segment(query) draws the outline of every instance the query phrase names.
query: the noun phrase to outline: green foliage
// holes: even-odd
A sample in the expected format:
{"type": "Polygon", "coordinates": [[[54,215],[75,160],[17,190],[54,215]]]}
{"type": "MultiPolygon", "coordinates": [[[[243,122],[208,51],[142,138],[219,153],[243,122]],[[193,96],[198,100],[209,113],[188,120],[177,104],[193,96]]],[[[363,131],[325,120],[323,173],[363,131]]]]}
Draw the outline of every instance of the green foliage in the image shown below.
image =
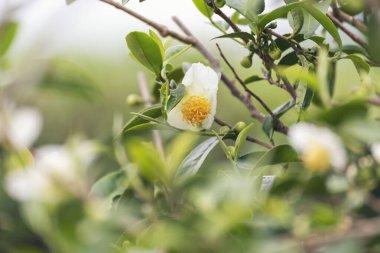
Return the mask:
{"type": "Polygon", "coordinates": [[[8,21],[10,22],[6,22],[0,25],[0,57],[2,57],[7,52],[11,45],[17,33],[18,28],[18,24],[16,22],[8,21]]]}

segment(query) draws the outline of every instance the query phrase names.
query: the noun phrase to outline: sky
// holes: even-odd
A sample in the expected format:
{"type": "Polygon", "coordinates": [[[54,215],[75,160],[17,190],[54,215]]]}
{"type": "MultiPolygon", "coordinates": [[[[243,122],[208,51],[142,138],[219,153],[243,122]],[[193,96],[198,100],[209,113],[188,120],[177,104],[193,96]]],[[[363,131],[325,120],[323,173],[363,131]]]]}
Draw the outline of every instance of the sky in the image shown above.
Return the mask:
{"type": "MultiPolygon", "coordinates": [[[[13,54],[30,54],[37,51],[41,57],[47,57],[67,51],[78,51],[84,54],[112,55],[117,56],[124,52],[126,48],[124,39],[126,34],[134,30],[147,31],[149,27],[115,8],[97,0],[77,0],[67,7],[65,0],[0,0],[0,13],[10,6],[14,6],[20,3],[25,3],[24,7],[13,15],[20,21],[20,32],[13,50],[13,54]]],[[[151,19],[166,25],[172,29],[179,31],[171,18],[176,15],[199,37],[209,44],[209,39],[219,34],[197,10],[191,0],[147,0],[141,3],[137,0],[131,0],[126,6],[151,19]]],[[[266,9],[270,9],[273,4],[268,4],[266,9]]],[[[280,2],[283,0],[272,0],[271,2],[280,2]]],[[[228,13],[232,13],[226,7],[228,13]]]]}

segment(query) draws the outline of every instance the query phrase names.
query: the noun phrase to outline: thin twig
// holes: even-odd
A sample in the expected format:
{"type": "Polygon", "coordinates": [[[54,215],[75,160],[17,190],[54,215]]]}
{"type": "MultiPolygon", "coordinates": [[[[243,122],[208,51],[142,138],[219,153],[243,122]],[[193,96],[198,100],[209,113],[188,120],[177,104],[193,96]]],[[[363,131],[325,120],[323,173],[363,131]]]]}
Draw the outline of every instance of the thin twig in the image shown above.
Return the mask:
{"type": "Polygon", "coordinates": [[[354,17],[349,15],[344,12],[343,12],[338,9],[333,9],[333,13],[336,18],[344,22],[348,23],[364,34],[367,34],[368,32],[368,28],[362,21],[357,19],[354,17]]]}
{"type": "Polygon", "coordinates": [[[216,44],[220,54],[222,58],[228,66],[233,73],[235,77],[245,91],[257,100],[270,115],[272,118],[278,130],[279,131],[286,134],[288,129],[287,128],[287,127],[283,125],[276,115],[274,115],[272,111],[260,97],[258,96],[247,87],[244,82],[237,73],[233,66],[231,64],[227,59],[223,53],[219,45],[217,44],[216,44]]]}
{"type": "Polygon", "coordinates": [[[368,44],[361,38],[357,35],[352,32],[343,25],[332,13],[327,13],[326,15],[328,16],[335,25],[345,33],[354,41],[364,48],[367,52],[369,49],[368,44]]]}
{"type": "MultiPolygon", "coordinates": [[[[137,78],[138,76],[138,82],[141,94],[143,98],[145,106],[148,107],[152,105],[152,98],[151,98],[148,86],[147,81],[143,72],[139,72],[137,78]]],[[[154,130],[152,131],[153,139],[154,143],[162,159],[163,158],[165,157],[164,151],[164,148],[161,136],[159,132],[160,131],[154,130]]]]}
{"type": "MultiPolygon", "coordinates": [[[[248,136],[247,136],[246,140],[250,142],[252,142],[262,146],[269,149],[273,148],[274,147],[270,144],[264,142],[254,137],[248,136]]],[[[233,126],[227,123],[216,117],[215,118],[215,123],[216,123],[221,126],[228,126],[231,130],[233,127],[233,126]]]]}

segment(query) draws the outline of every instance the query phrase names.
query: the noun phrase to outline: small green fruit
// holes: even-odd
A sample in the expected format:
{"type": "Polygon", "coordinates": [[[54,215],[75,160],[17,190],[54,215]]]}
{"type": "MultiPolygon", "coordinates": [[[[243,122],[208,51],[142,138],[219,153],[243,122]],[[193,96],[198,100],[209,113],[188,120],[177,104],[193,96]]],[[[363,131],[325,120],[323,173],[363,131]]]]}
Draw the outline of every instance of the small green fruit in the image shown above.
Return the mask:
{"type": "Polygon", "coordinates": [[[272,47],[270,48],[268,54],[269,52],[269,56],[274,60],[277,60],[281,58],[282,52],[277,46],[272,47]]]}
{"type": "Polygon", "coordinates": [[[364,8],[364,4],[365,4],[363,0],[338,0],[339,5],[341,10],[346,13],[353,16],[363,12],[364,8]]]}
{"type": "Polygon", "coordinates": [[[215,4],[218,8],[222,8],[225,4],[225,0],[215,0],[215,4]]]}
{"type": "Polygon", "coordinates": [[[249,54],[249,56],[244,57],[240,63],[242,67],[243,66],[245,68],[250,68],[252,65],[252,58],[249,54]]]}
{"type": "Polygon", "coordinates": [[[222,126],[219,130],[219,134],[222,135],[223,135],[227,134],[230,130],[231,129],[227,126],[222,126]]]}
{"type": "Polygon", "coordinates": [[[237,122],[234,127],[233,129],[238,133],[239,133],[247,126],[245,122],[239,121],[241,122],[237,122]]]}

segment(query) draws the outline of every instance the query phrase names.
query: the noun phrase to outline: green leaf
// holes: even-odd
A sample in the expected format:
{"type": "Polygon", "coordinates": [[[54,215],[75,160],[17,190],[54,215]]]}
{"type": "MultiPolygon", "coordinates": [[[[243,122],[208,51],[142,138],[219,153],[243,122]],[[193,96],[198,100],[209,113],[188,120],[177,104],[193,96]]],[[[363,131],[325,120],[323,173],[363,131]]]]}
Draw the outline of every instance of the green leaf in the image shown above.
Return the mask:
{"type": "Polygon", "coordinates": [[[212,17],[214,13],[212,8],[209,6],[207,4],[204,0],[193,0],[194,5],[195,5],[200,12],[205,16],[209,18],[211,18],[212,17]]]}
{"type": "MultiPolygon", "coordinates": [[[[302,15],[304,16],[304,20],[302,28],[299,32],[299,33],[304,35],[306,39],[307,38],[311,37],[315,32],[316,30],[320,25],[319,21],[314,18],[311,14],[305,11],[302,11],[302,15]]],[[[321,1],[313,4],[311,5],[310,6],[316,9],[317,9],[325,15],[331,3],[331,0],[324,0],[326,1],[321,1]]]]}
{"type": "Polygon", "coordinates": [[[181,85],[180,83],[176,89],[171,91],[170,94],[167,104],[167,112],[169,112],[181,101],[184,96],[186,92],[186,90],[185,86],[181,83],[181,85]]]}
{"type": "Polygon", "coordinates": [[[126,37],[126,41],[129,49],[131,53],[135,58],[139,62],[158,76],[160,73],[163,66],[163,58],[161,52],[160,47],[155,40],[148,35],[142,32],[130,32],[126,37]]]}
{"type": "Polygon", "coordinates": [[[337,66],[336,62],[331,62],[330,67],[329,66],[327,75],[328,83],[328,93],[331,99],[333,96],[335,88],[336,74],[336,70],[337,66]]]}
{"type": "Polygon", "coordinates": [[[66,0],[66,4],[68,5],[71,4],[77,0],[66,0]]]}
{"type": "Polygon", "coordinates": [[[342,49],[342,42],[338,31],[336,27],[332,21],[322,12],[316,8],[312,6],[307,4],[303,4],[302,6],[307,12],[313,16],[313,18],[317,20],[330,34],[335,40],[338,44],[339,48],[342,49]]]}
{"type": "Polygon", "coordinates": [[[380,31],[379,27],[380,25],[377,21],[377,18],[372,15],[371,16],[370,20],[369,18],[368,31],[368,38],[369,48],[369,52],[371,56],[374,60],[375,62],[380,63],[380,49],[379,45],[380,37],[380,31]]]}
{"type": "MultiPolygon", "coordinates": [[[[304,17],[303,12],[301,8],[295,8],[288,13],[288,19],[289,23],[293,30],[293,35],[296,35],[301,29],[304,23],[304,17]]],[[[296,0],[284,0],[285,3],[288,4],[293,3],[298,1],[296,0]]]]}
{"type": "Polygon", "coordinates": [[[4,55],[7,52],[11,45],[17,33],[18,28],[18,24],[15,22],[6,22],[0,26],[0,57],[4,55]]]}
{"type": "Polygon", "coordinates": [[[193,46],[191,45],[176,45],[178,46],[174,46],[167,49],[165,53],[165,64],[170,62],[176,58],[182,55],[183,54],[193,46]]]}
{"type": "Polygon", "coordinates": [[[236,158],[234,159],[237,159],[240,149],[242,145],[245,141],[249,133],[249,132],[253,126],[253,123],[252,123],[248,125],[241,131],[240,132],[236,139],[235,144],[235,152],[236,158]]]}
{"type": "Polygon", "coordinates": [[[123,194],[128,186],[128,178],[126,172],[123,170],[119,170],[110,173],[102,177],[97,181],[94,184],[91,188],[91,195],[105,199],[108,207],[111,207],[114,198],[123,194]]]}
{"type": "Polygon", "coordinates": [[[287,15],[287,13],[295,8],[299,7],[304,3],[300,2],[296,2],[294,3],[288,4],[280,7],[268,13],[259,15],[258,18],[258,25],[261,30],[263,30],[267,24],[279,18],[281,18],[287,15]]]}
{"type": "Polygon", "coordinates": [[[251,21],[255,21],[258,14],[262,12],[264,10],[265,6],[264,1],[262,0],[226,0],[226,5],[234,9],[251,21]]]}
{"type": "Polygon", "coordinates": [[[164,59],[165,55],[165,51],[164,46],[161,39],[160,38],[153,30],[149,30],[149,34],[151,38],[155,41],[158,46],[159,46],[162,59],[164,59]]]}
{"type": "MultiPolygon", "coordinates": [[[[137,115],[133,117],[124,125],[123,130],[123,134],[127,133],[132,128],[138,125],[140,125],[149,122],[145,119],[143,119],[137,115]]],[[[144,115],[155,118],[160,117],[162,114],[160,105],[153,105],[152,107],[146,108],[139,112],[139,114],[144,115]]]]}
{"type": "Polygon", "coordinates": [[[259,162],[261,157],[267,152],[263,151],[258,151],[256,152],[252,152],[244,155],[238,158],[237,163],[237,167],[240,169],[251,169],[255,167],[257,163],[258,162],[259,162]]]}
{"type": "Polygon", "coordinates": [[[252,76],[251,76],[244,80],[245,85],[246,84],[249,84],[255,82],[265,80],[264,78],[257,76],[259,75],[254,75],[252,76]]]}
{"type": "Polygon", "coordinates": [[[226,38],[239,38],[245,40],[255,40],[254,36],[251,34],[247,32],[235,32],[233,33],[227,34],[213,38],[213,39],[226,38]]]}
{"type": "Polygon", "coordinates": [[[198,171],[208,155],[218,143],[219,141],[217,137],[213,137],[203,142],[199,145],[188,155],[186,157],[180,165],[177,171],[176,177],[181,179],[190,177],[195,175],[198,171]]]}
{"type": "Polygon", "coordinates": [[[295,162],[299,162],[298,154],[297,153],[291,146],[287,145],[278,145],[265,153],[257,162],[254,167],[254,168],[258,168],[269,165],[280,164],[295,162]]]}

